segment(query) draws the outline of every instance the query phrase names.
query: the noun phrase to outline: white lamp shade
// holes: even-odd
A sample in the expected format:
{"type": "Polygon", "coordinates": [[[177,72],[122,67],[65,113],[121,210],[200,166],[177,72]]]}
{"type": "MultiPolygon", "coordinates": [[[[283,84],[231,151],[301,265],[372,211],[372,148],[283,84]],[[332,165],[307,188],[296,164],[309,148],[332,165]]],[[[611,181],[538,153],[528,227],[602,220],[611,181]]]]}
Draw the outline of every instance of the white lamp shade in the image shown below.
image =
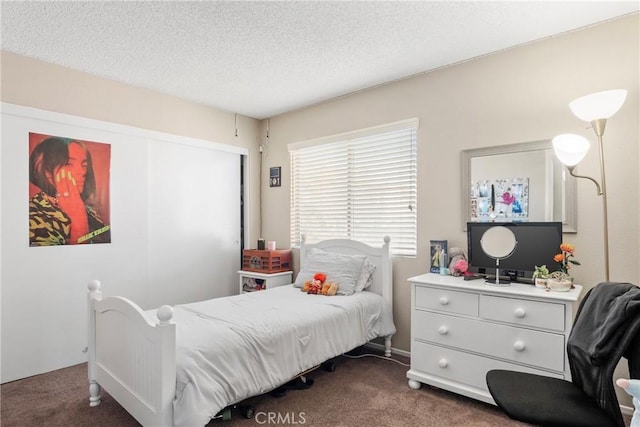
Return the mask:
{"type": "Polygon", "coordinates": [[[622,106],[627,96],[627,91],[622,89],[611,90],[599,92],[584,96],[576,99],[569,104],[571,111],[579,118],[587,122],[591,122],[598,119],[607,119],[613,116],[622,106]]]}
{"type": "Polygon", "coordinates": [[[585,157],[590,147],[589,141],[583,136],[572,134],[562,134],[553,138],[552,143],[555,154],[562,163],[567,166],[575,166],[585,157]]]}

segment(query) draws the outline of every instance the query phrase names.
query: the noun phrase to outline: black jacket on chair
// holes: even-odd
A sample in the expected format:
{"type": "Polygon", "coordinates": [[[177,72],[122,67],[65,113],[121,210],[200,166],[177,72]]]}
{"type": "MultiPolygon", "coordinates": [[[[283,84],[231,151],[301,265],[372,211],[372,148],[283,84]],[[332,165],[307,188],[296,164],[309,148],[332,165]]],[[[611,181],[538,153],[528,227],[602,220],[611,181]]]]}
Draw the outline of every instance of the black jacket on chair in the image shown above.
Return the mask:
{"type": "MultiPolygon", "coordinates": [[[[616,352],[627,348],[634,337],[623,339],[626,331],[638,329],[634,325],[640,318],[640,288],[629,283],[613,283],[605,282],[591,289],[583,301],[577,314],[567,346],[573,383],[581,387],[588,396],[597,401],[601,409],[609,406],[608,411],[619,412],[619,405],[613,386],[608,386],[612,379],[604,370],[597,368],[604,366],[615,356],[616,352]]],[[[636,358],[640,356],[640,349],[636,349],[636,358]]]]}
{"type": "Polygon", "coordinates": [[[489,371],[486,378],[489,391],[497,405],[510,417],[517,420],[544,426],[592,426],[596,427],[613,426],[625,427],[617,398],[612,376],[622,356],[627,358],[631,378],[640,378],[640,288],[632,284],[604,282],[599,284],[587,292],[579,307],[567,345],[567,352],[572,378],[571,382],[565,380],[538,375],[512,371],[500,370],[489,371]]]}

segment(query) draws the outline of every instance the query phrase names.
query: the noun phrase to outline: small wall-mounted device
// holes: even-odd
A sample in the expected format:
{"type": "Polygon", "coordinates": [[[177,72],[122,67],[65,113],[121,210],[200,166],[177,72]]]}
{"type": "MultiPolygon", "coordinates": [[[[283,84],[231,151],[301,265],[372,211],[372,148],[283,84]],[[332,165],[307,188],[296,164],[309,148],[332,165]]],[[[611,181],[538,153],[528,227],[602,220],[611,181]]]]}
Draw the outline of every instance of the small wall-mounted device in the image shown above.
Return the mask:
{"type": "Polygon", "coordinates": [[[269,184],[270,182],[270,187],[280,187],[281,185],[281,167],[271,167],[270,170],[270,177],[269,184]]]}

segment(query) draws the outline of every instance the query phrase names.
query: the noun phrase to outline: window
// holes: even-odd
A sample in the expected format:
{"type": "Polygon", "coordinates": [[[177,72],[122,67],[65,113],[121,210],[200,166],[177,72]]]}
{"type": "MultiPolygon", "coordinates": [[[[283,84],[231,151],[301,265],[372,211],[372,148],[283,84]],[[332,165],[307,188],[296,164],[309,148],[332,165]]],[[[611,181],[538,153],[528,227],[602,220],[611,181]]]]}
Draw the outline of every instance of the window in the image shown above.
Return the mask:
{"type": "Polygon", "coordinates": [[[299,246],[303,232],[310,243],[333,238],[342,238],[358,240],[368,244],[380,246],[385,235],[391,236],[391,251],[393,255],[416,256],[417,226],[416,204],[417,200],[416,177],[416,142],[417,118],[312,141],[290,144],[291,178],[291,228],[290,233],[292,246],[299,246]]]}

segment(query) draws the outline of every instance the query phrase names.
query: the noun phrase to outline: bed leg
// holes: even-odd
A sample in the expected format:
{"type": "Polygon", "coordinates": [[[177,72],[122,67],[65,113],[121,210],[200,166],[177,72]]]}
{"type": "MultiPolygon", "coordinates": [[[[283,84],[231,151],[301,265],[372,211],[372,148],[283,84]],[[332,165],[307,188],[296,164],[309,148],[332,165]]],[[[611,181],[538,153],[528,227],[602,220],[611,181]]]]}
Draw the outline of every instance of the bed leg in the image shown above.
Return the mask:
{"type": "Polygon", "coordinates": [[[89,384],[89,392],[90,396],[89,401],[91,407],[98,406],[101,402],[101,388],[96,379],[96,364],[95,359],[96,337],[96,316],[94,308],[94,300],[98,301],[102,300],[102,294],[100,290],[101,285],[98,280],[93,280],[88,283],[88,296],[88,343],[87,350],[88,356],[87,365],[87,369],[89,384]]]}
{"type": "Polygon", "coordinates": [[[385,348],[384,352],[386,357],[390,357],[391,355],[391,336],[386,336],[385,339],[385,348]]]}
{"type": "Polygon", "coordinates": [[[100,393],[101,389],[100,385],[95,381],[90,381],[89,387],[90,399],[89,397],[90,407],[98,406],[101,402],[101,397],[100,393]]]}

